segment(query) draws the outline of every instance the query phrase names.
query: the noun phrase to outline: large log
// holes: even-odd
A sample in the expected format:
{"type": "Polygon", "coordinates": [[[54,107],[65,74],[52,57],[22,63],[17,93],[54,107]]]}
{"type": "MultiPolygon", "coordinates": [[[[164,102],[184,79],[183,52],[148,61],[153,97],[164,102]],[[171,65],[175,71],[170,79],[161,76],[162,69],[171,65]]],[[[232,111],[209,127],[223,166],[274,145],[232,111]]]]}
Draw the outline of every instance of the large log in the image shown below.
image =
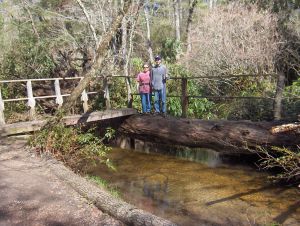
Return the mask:
{"type": "Polygon", "coordinates": [[[300,143],[300,136],[296,134],[288,134],[284,133],[276,134],[271,134],[271,128],[278,125],[278,122],[262,122],[240,121],[228,121],[224,120],[214,121],[191,119],[180,119],[171,117],[165,118],[159,116],[137,115],[129,117],[120,127],[119,131],[129,137],[166,144],[175,145],[181,145],[191,147],[199,147],[210,148],[220,152],[233,154],[250,153],[248,148],[252,149],[258,146],[266,147],[271,146],[283,146],[287,147],[299,145],[300,143]]]}

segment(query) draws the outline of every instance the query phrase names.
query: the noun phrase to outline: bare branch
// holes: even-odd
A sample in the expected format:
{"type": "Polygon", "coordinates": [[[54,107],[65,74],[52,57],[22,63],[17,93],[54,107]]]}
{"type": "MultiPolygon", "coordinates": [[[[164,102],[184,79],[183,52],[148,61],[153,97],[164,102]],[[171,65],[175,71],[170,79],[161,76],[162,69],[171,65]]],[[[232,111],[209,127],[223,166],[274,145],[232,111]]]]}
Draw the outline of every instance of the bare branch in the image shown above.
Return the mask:
{"type": "Polygon", "coordinates": [[[93,25],[92,24],[89,16],[86,9],[81,0],[76,0],[78,4],[82,10],[85,16],[90,29],[94,39],[95,43],[96,50],[98,48],[99,44],[97,36],[93,25]]]}

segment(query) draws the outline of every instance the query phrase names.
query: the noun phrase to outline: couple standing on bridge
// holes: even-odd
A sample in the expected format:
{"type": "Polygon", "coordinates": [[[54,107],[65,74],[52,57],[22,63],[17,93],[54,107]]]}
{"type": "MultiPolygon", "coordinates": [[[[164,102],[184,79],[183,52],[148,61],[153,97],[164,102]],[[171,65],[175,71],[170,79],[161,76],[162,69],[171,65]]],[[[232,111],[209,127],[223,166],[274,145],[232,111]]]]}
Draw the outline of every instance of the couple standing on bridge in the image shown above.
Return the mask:
{"type": "Polygon", "coordinates": [[[168,74],[166,66],[162,64],[161,58],[159,55],[154,57],[155,64],[150,70],[149,64],[145,63],[143,66],[143,71],[137,75],[137,81],[139,85],[139,92],[141,99],[142,109],[142,113],[146,113],[146,114],[151,112],[151,98],[153,92],[154,98],[154,114],[158,114],[160,113],[166,116],[166,81],[168,78],[168,74]]]}

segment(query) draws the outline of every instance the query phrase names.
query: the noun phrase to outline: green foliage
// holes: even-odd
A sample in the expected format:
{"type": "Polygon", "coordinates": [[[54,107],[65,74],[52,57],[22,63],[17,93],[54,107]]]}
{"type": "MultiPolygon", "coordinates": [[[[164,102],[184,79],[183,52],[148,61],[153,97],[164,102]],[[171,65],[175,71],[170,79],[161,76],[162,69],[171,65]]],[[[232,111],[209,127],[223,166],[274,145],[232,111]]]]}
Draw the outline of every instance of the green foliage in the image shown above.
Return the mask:
{"type": "Polygon", "coordinates": [[[170,97],[171,98],[167,98],[167,109],[168,113],[174,116],[178,116],[178,117],[182,115],[182,111],[181,106],[180,98],[176,98],[170,97]]]}
{"type": "MultiPolygon", "coordinates": [[[[206,98],[197,99],[199,98],[190,98],[189,100],[188,113],[187,111],[189,117],[198,118],[204,118],[209,119],[213,117],[212,111],[214,107],[214,103],[206,98]]],[[[192,75],[187,68],[177,64],[168,64],[168,68],[170,76],[174,78],[179,77],[183,78],[186,77],[192,77],[192,75]]],[[[177,97],[171,97],[173,98],[168,98],[167,103],[168,112],[172,115],[177,116],[181,116],[182,112],[181,105],[181,98],[177,97]]],[[[203,93],[203,87],[194,79],[188,79],[188,96],[201,96],[203,93]]],[[[168,81],[168,95],[175,96],[181,96],[181,79],[172,80],[174,79],[168,81]]]]}
{"type": "Polygon", "coordinates": [[[174,29],[172,25],[169,22],[167,18],[155,18],[154,22],[151,26],[152,31],[151,32],[151,39],[153,46],[153,51],[157,53],[158,53],[161,51],[163,44],[167,41],[165,40],[170,39],[174,38],[174,29]]]}
{"type": "Polygon", "coordinates": [[[54,9],[59,7],[63,5],[63,3],[68,2],[65,0],[41,0],[39,4],[42,5],[40,6],[46,9],[54,9]]]}
{"type": "Polygon", "coordinates": [[[299,97],[300,95],[300,76],[297,80],[292,83],[292,85],[285,88],[284,93],[285,96],[292,96],[299,97]]]}
{"type": "Polygon", "coordinates": [[[168,73],[173,77],[192,77],[192,73],[184,66],[179,64],[174,63],[176,64],[169,63],[171,64],[168,64],[168,73]]]}
{"type": "Polygon", "coordinates": [[[115,78],[111,81],[111,85],[109,86],[110,92],[110,96],[111,104],[112,108],[121,108],[126,106],[127,100],[127,96],[126,87],[125,78],[123,78],[117,77],[119,78],[115,78]]]}
{"type": "Polygon", "coordinates": [[[117,188],[110,186],[108,182],[105,180],[97,176],[94,176],[88,175],[87,178],[88,179],[93,182],[97,184],[99,186],[104,188],[110,192],[114,197],[119,198],[120,198],[120,193],[117,188]]]}
{"type": "Polygon", "coordinates": [[[292,120],[296,120],[300,111],[300,98],[299,100],[300,94],[300,78],[297,79],[297,80],[292,83],[292,85],[286,87],[284,91],[284,97],[288,98],[284,100],[284,111],[285,115],[290,116],[288,117],[292,120]]]}
{"type": "Polygon", "coordinates": [[[43,129],[35,134],[30,140],[30,144],[34,147],[41,153],[51,154],[60,160],[64,162],[69,166],[74,169],[84,172],[92,166],[94,166],[98,163],[105,163],[108,167],[113,168],[113,166],[107,157],[107,153],[112,149],[104,145],[102,140],[105,138],[112,138],[114,131],[113,129],[109,128],[106,133],[104,138],[97,137],[93,134],[91,130],[83,133],[78,129],[71,127],[66,127],[61,124],[57,124],[51,127],[43,129]]]}
{"type": "MultiPolygon", "coordinates": [[[[237,120],[241,119],[258,121],[261,120],[270,120],[273,118],[273,114],[272,110],[273,106],[273,100],[271,99],[259,98],[262,97],[273,97],[275,88],[275,81],[269,78],[267,79],[255,77],[242,77],[240,78],[232,79],[229,81],[220,82],[216,87],[213,87],[221,92],[216,94],[220,96],[225,95],[225,96],[244,97],[244,98],[223,99],[215,100],[215,105],[213,110],[213,114],[220,118],[224,119],[237,120]]],[[[207,93],[207,90],[204,91],[207,93]]]]}
{"type": "Polygon", "coordinates": [[[188,115],[189,117],[205,119],[210,119],[215,117],[213,113],[213,110],[215,106],[214,102],[210,101],[206,98],[197,99],[193,98],[189,101],[188,115]]]}
{"type": "Polygon", "coordinates": [[[223,101],[223,103],[217,105],[218,116],[221,118],[232,120],[240,120],[240,119],[256,121],[266,120],[268,121],[272,120],[273,116],[273,112],[272,109],[273,105],[273,101],[270,99],[235,99],[237,100],[233,100],[223,101]]]}
{"type": "Polygon", "coordinates": [[[265,224],[265,226],[281,226],[281,224],[276,222],[273,222],[265,224]]]}
{"type": "Polygon", "coordinates": [[[146,63],[140,58],[139,58],[135,57],[137,58],[133,58],[132,57],[131,62],[133,73],[134,75],[140,72],[140,70],[141,72],[143,68],[143,64],[146,63]]]}
{"type": "Polygon", "coordinates": [[[24,31],[22,35],[16,40],[14,44],[14,48],[9,51],[4,55],[0,70],[0,77],[8,79],[17,78],[41,78],[46,76],[44,75],[49,75],[53,69],[54,65],[49,54],[49,47],[47,43],[41,41],[37,42],[33,34],[26,31],[24,31]]]}
{"type": "Polygon", "coordinates": [[[173,63],[176,61],[176,57],[181,51],[181,43],[177,41],[175,40],[177,39],[167,38],[162,44],[161,52],[162,58],[171,63],[173,63]]]}
{"type": "MultiPolygon", "coordinates": [[[[4,19],[2,15],[0,13],[0,30],[2,30],[4,26],[4,19]]],[[[1,4],[0,3],[0,5],[1,5],[1,4]]]]}

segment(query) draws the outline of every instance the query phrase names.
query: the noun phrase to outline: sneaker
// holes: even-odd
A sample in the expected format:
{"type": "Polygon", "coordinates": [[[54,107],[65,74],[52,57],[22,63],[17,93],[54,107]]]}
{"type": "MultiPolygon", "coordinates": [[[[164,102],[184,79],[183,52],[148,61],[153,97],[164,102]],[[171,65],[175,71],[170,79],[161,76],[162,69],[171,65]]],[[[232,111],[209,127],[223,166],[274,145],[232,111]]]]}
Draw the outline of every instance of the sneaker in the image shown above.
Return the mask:
{"type": "Polygon", "coordinates": [[[164,112],[163,111],[162,115],[165,119],[167,116],[168,115],[164,112]]]}

